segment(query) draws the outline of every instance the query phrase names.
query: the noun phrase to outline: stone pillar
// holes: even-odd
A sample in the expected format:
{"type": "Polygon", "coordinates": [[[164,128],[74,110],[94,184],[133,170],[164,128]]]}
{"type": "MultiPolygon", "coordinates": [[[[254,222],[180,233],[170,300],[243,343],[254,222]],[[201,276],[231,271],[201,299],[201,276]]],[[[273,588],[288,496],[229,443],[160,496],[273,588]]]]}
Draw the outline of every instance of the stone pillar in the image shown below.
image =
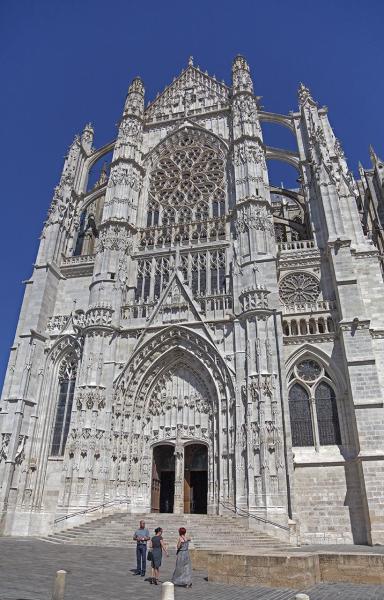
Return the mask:
{"type": "Polygon", "coordinates": [[[184,448],[182,443],[176,443],[175,450],[175,480],[174,503],[174,507],[173,512],[176,514],[184,514],[184,448]]]}
{"type": "Polygon", "coordinates": [[[236,202],[234,208],[234,254],[233,265],[235,327],[237,397],[236,402],[236,502],[247,506],[250,511],[265,511],[266,515],[275,511],[286,522],[287,493],[285,479],[281,475],[285,470],[284,458],[281,451],[283,447],[282,412],[278,389],[280,373],[277,363],[277,335],[274,325],[273,312],[278,306],[277,284],[276,251],[266,158],[259,118],[257,100],[254,94],[248,65],[243,57],[236,57],[233,66],[233,89],[232,102],[233,124],[233,160],[236,202]]]}

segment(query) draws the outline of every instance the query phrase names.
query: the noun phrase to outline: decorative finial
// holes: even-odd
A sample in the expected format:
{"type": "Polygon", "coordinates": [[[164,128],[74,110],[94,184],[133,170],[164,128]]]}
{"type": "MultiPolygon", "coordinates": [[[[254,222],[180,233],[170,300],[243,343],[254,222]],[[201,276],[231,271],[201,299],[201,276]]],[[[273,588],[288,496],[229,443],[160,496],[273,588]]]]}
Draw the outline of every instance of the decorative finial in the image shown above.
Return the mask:
{"type": "Polygon", "coordinates": [[[244,57],[238,54],[234,59],[232,66],[232,80],[234,92],[248,92],[253,93],[253,85],[252,80],[250,74],[250,69],[248,64],[244,57]]]}
{"type": "Polygon", "coordinates": [[[142,95],[144,95],[144,86],[142,81],[140,77],[138,76],[132,80],[128,90],[128,94],[134,93],[138,93],[142,95]]]}
{"type": "Polygon", "coordinates": [[[84,149],[88,152],[90,152],[92,147],[93,140],[94,134],[94,130],[92,124],[93,123],[87,123],[84,128],[81,137],[81,142],[84,149]]]}
{"type": "Polygon", "coordinates": [[[188,62],[188,66],[192,66],[194,65],[194,61],[193,56],[189,56],[188,62]]]}
{"type": "Polygon", "coordinates": [[[377,159],[377,155],[372,145],[369,146],[369,151],[372,162],[375,162],[377,159]]]}
{"type": "Polygon", "coordinates": [[[311,95],[309,88],[302,83],[301,82],[299,86],[298,93],[299,101],[300,105],[304,105],[309,100],[312,104],[316,104],[315,103],[311,95]]]}

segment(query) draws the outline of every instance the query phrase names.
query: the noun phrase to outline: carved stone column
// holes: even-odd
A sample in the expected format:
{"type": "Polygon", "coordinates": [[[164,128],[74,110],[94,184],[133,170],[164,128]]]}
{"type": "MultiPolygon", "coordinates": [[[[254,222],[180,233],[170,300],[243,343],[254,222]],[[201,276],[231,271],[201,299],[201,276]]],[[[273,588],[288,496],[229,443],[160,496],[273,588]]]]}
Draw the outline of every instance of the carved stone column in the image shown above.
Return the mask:
{"type": "Polygon", "coordinates": [[[184,514],[184,448],[182,443],[176,443],[175,450],[175,479],[174,502],[174,507],[173,512],[176,514],[184,514]]]}

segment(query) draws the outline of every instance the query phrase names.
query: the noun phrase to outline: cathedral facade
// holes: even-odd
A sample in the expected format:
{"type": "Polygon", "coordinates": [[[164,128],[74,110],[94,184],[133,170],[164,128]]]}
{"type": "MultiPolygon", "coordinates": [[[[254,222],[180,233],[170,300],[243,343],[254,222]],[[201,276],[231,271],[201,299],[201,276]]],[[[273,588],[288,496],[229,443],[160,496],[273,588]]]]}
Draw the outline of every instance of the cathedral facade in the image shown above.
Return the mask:
{"type": "Polygon", "coordinates": [[[383,165],[372,150],[373,170],[360,169],[361,180],[355,181],[328,120],[327,109],[318,107],[307,87],[300,85],[298,111],[283,115],[265,111],[254,92],[248,63],[240,56],[233,61],[231,87],[202,71],[192,63],[145,108],[143,82],[136,77],[129,88],[115,141],[95,149],[91,124],[72,142],[43,229],[37,258],[26,289],[3,391],[0,416],[0,532],[9,535],[39,535],[53,531],[59,518],[108,503],[138,513],[161,512],[218,514],[238,510],[272,531],[293,532],[301,543],[326,542],[384,543],[384,330],[382,228],[384,210],[383,165]],[[286,189],[269,181],[268,160],[284,161],[297,170],[298,189],[286,189]],[[271,147],[263,138],[262,123],[274,123],[289,130],[296,142],[296,151],[271,147]],[[91,182],[92,169],[106,160],[95,181],[91,182]]]}

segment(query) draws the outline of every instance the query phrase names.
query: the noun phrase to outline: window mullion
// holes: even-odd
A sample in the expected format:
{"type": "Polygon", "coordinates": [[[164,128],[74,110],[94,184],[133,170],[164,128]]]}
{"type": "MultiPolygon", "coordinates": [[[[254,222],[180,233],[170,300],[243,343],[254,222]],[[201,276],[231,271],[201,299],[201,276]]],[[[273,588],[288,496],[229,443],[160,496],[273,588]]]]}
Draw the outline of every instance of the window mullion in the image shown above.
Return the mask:
{"type": "Polygon", "coordinates": [[[318,453],[320,450],[320,440],[318,422],[317,418],[316,401],[314,396],[311,391],[310,402],[311,412],[313,432],[314,441],[315,449],[318,453]]]}
{"type": "Polygon", "coordinates": [[[65,428],[65,424],[67,416],[67,412],[69,403],[69,396],[71,392],[71,379],[68,379],[68,383],[66,392],[65,405],[63,414],[63,418],[61,426],[60,444],[59,447],[59,456],[62,456],[64,451],[63,444],[64,432],[65,428]]]}

